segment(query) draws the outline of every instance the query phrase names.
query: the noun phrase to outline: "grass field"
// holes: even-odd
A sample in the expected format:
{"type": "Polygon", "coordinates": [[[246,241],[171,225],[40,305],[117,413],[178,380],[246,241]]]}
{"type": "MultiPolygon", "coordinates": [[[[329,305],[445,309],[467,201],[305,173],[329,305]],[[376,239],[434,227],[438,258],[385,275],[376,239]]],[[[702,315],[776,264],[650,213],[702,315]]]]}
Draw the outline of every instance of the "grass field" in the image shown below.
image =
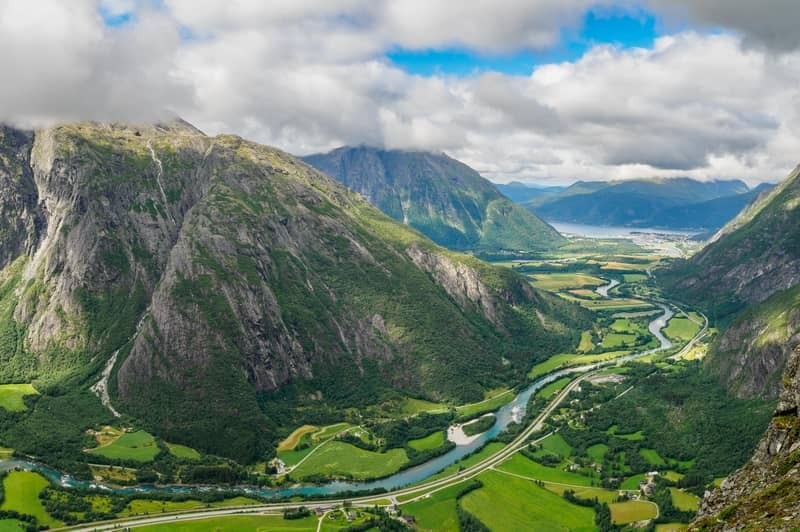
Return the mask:
{"type": "Polygon", "coordinates": [[[137,531],[160,532],[204,532],[209,531],[232,532],[265,532],[274,531],[297,532],[316,532],[318,520],[314,515],[303,519],[293,520],[284,520],[282,515],[254,515],[252,516],[231,516],[160,524],[132,528],[137,531]]]}
{"type": "Polygon", "coordinates": [[[652,465],[656,466],[665,465],[666,461],[661,457],[655,449],[641,448],[639,452],[646,461],[652,465]]]}
{"type": "Polygon", "coordinates": [[[592,486],[592,479],[588,477],[556,468],[544,466],[525,457],[519,454],[515,454],[512,458],[495,467],[498,469],[526,477],[544,481],[581,486],[592,486]]]}
{"type": "Polygon", "coordinates": [[[310,434],[319,430],[319,427],[311,425],[303,425],[295,430],[283,440],[279,444],[277,448],[277,452],[294,450],[297,445],[305,434],[310,434]]]}
{"type": "Polygon", "coordinates": [[[620,488],[624,490],[639,490],[639,483],[644,480],[646,480],[646,476],[643,472],[642,474],[638,474],[628,478],[621,483],[620,488]]]}
{"type": "Polygon", "coordinates": [[[675,316],[669,320],[667,327],[664,330],[664,334],[672,340],[685,341],[691,340],[697,333],[702,326],[684,317],[675,316]]]}
{"type": "Polygon", "coordinates": [[[572,381],[573,377],[563,377],[545,386],[536,392],[536,397],[547,399],[551,398],[553,396],[559,392],[568,384],[572,381]]]}
{"type": "Polygon", "coordinates": [[[655,530],[657,532],[684,532],[688,530],[688,525],[680,523],[664,523],[656,525],[655,530]]]}
{"type": "Polygon", "coordinates": [[[38,393],[32,385],[28,384],[4,384],[0,386],[0,408],[14,412],[24,411],[26,408],[23,397],[31,395],[37,395],[38,393]]]}
{"type": "Polygon", "coordinates": [[[591,446],[587,448],[586,452],[589,457],[595,462],[599,464],[603,464],[605,454],[608,450],[609,446],[605,444],[600,443],[591,446]]]}
{"type": "Polygon", "coordinates": [[[643,281],[647,279],[647,274],[635,274],[637,273],[631,274],[627,273],[623,275],[623,281],[626,283],[634,283],[643,281]]]}
{"type": "Polygon", "coordinates": [[[626,347],[633,347],[636,343],[637,339],[637,335],[612,332],[608,332],[604,337],[601,345],[603,349],[616,349],[626,347]]]}
{"type": "Polygon", "coordinates": [[[153,460],[158,453],[159,449],[152,435],[144,431],[140,430],[138,431],[124,434],[110,444],[93,449],[87,450],[88,453],[100,455],[110,459],[123,460],[128,460],[140,462],[149,462],[153,460]]]}
{"type": "Polygon", "coordinates": [[[316,432],[314,432],[311,436],[312,441],[317,442],[326,440],[333,437],[344,430],[352,426],[351,424],[345,422],[341,422],[323,427],[316,432]]]}
{"type": "Polygon", "coordinates": [[[560,434],[555,433],[550,435],[537,444],[544,450],[565,458],[572,454],[572,448],[560,434]]]}
{"type": "Polygon", "coordinates": [[[581,334],[581,338],[577,350],[579,352],[586,352],[591,350],[594,346],[592,335],[591,331],[583,331],[581,334]]]}
{"type": "Polygon", "coordinates": [[[609,505],[611,511],[612,521],[618,524],[625,524],[655,518],[658,513],[657,507],[654,503],[642,501],[625,501],[627,502],[613,503],[609,505]]]}
{"type": "Polygon", "coordinates": [[[529,378],[533,379],[551,372],[569,363],[577,356],[573,354],[558,354],[552,356],[548,359],[534,366],[528,374],[529,378]]]}
{"type": "Polygon", "coordinates": [[[485,524],[489,529],[498,531],[513,530],[530,530],[534,522],[537,530],[560,531],[594,531],[594,510],[570,504],[563,498],[531,482],[494,471],[488,471],[478,476],[483,483],[483,487],[468,494],[461,499],[461,506],[485,524]]]}
{"type": "Polygon", "coordinates": [[[538,288],[546,290],[555,291],[572,288],[598,287],[606,284],[606,281],[600,278],[586,274],[576,273],[552,273],[548,274],[535,274],[531,276],[533,285],[538,288]]]}
{"type": "Polygon", "coordinates": [[[436,492],[427,497],[411,503],[403,504],[403,513],[414,516],[419,530],[426,531],[459,531],[458,519],[456,511],[456,495],[462,489],[466,482],[463,482],[436,492]]]}
{"type": "Polygon", "coordinates": [[[193,448],[187,446],[176,444],[166,443],[166,445],[169,450],[170,454],[178,458],[192,460],[198,460],[201,458],[201,454],[193,448]]]}
{"type": "Polygon", "coordinates": [[[12,457],[14,450],[10,448],[2,447],[0,447],[0,459],[7,459],[12,457]]]}
{"type": "Polygon", "coordinates": [[[464,419],[474,417],[485,413],[494,411],[513,400],[515,396],[512,390],[505,388],[498,388],[487,392],[485,399],[480,402],[463,405],[456,408],[456,412],[459,418],[464,419]]]}
{"type": "Polygon", "coordinates": [[[585,299],[593,300],[600,299],[602,296],[595,291],[590,289],[583,288],[581,289],[574,289],[568,290],[568,293],[574,296],[585,299]]]}
{"type": "Polygon", "coordinates": [[[424,412],[443,412],[447,411],[447,406],[443,404],[414,398],[406,398],[400,403],[399,412],[403,415],[415,415],[424,412]]]}
{"type": "Polygon", "coordinates": [[[318,474],[329,475],[347,475],[357,479],[375,478],[385,476],[395,472],[408,461],[405,451],[401,449],[391,449],[384,453],[371,452],[340,441],[332,441],[321,446],[294,470],[292,472],[292,477],[296,479],[302,479],[309,476],[318,474]]]}
{"type": "Polygon", "coordinates": [[[554,483],[549,483],[545,482],[543,487],[561,496],[567,490],[573,491],[577,497],[585,499],[592,499],[596,498],[600,502],[611,503],[616,501],[619,495],[618,491],[596,487],[572,487],[554,483]]]}
{"type": "Polygon", "coordinates": [[[136,499],[131,501],[120,514],[120,516],[148,515],[210,507],[215,508],[248,506],[260,503],[259,501],[241,496],[233,498],[207,503],[198,500],[176,501],[165,501],[136,499]]]}
{"type": "Polygon", "coordinates": [[[633,309],[652,308],[651,304],[638,299],[628,298],[619,298],[615,299],[591,300],[575,300],[585,308],[592,310],[596,310],[600,311],[605,310],[628,310],[633,309]]]}
{"type": "Polygon", "coordinates": [[[47,480],[37,473],[25,471],[12,471],[5,477],[3,484],[5,496],[0,510],[13,510],[23,514],[33,515],[38,521],[40,525],[47,525],[51,527],[60,526],[64,524],[48,515],[39,498],[39,493],[50,484],[47,480]]]}
{"type": "Polygon", "coordinates": [[[24,529],[22,526],[22,522],[15,519],[0,519],[0,532],[19,532],[24,529]]]}
{"type": "Polygon", "coordinates": [[[437,431],[423,438],[408,441],[408,446],[418,451],[434,449],[442,446],[445,441],[445,436],[443,431],[437,431]]]}
{"type": "Polygon", "coordinates": [[[677,482],[686,476],[681,473],[674,471],[663,471],[665,472],[660,472],[660,476],[668,480],[673,482],[677,482]]]}
{"type": "Polygon", "coordinates": [[[621,434],[617,432],[617,427],[618,426],[614,425],[606,431],[607,434],[615,436],[615,437],[631,441],[639,441],[644,440],[643,430],[638,431],[633,433],[621,434]]]}
{"type": "Polygon", "coordinates": [[[89,467],[93,477],[99,477],[105,481],[116,482],[130,482],[136,480],[136,469],[128,468],[117,466],[111,466],[91,465],[89,467]]]}
{"type": "Polygon", "coordinates": [[[681,510],[688,511],[697,511],[701,500],[695,495],[677,488],[671,487],[670,490],[674,506],[681,510]]]}

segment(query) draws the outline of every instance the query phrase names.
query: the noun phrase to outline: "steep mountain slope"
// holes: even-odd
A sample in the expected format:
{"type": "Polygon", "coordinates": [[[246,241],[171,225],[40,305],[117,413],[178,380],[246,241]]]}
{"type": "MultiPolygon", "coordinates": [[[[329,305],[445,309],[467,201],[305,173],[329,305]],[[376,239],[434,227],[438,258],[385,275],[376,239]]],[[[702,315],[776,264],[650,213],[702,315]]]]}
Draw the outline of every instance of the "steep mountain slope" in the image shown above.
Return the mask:
{"type": "Polygon", "coordinates": [[[326,154],[317,154],[304,157],[305,161],[361,194],[387,215],[418,230],[440,245],[459,250],[534,250],[551,249],[565,243],[564,239],[554,229],[531,213],[502,196],[494,186],[471,168],[443,154],[394,150],[383,150],[367,147],[342,147],[326,154]]]}
{"type": "Polygon", "coordinates": [[[707,530],[795,530],[800,523],[800,351],[800,212],[800,166],[781,185],[761,198],[716,235],[714,241],[690,261],[669,272],[662,272],[671,292],[708,309],[725,330],[712,348],[707,364],[710,369],[718,373],[723,383],[739,395],[779,397],[778,405],[767,431],[752,459],[745,467],[723,483],[721,488],[705,498],[695,527],[707,530]]]}
{"type": "Polygon", "coordinates": [[[433,399],[474,400],[484,388],[521,378],[533,362],[570,345],[585,319],[582,311],[533,289],[518,275],[442,249],[384,215],[328,177],[285,153],[231,136],[207,137],[184,122],[155,126],[75,124],[30,134],[4,129],[0,165],[0,260],[0,382],[33,382],[43,394],[21,421],[0,416],[0,441],[35,455],[42,446],[80,447],[82,429],[103,417],[87,388],[99,381],[108,387],[112,406],[168,440],[246,461],[263,456],[281,419],[265,414],[273,404],[310,411],[322,405],[360,406],[400,392],[433,399]],[[62,421],[74,418],[82,405],[93,413],[65,428],[62,421]],[[41,428],[58,425],[56,437],[41,428]]]}
{"type": "Polygon", "coordinates": [[[690,260],[660,275],[675,297],[702,307],[724,331],[714,346],[707,363],[710,369],[720,375],[722,382],[739,395],[776,398],[780,391],[780,374],[791,351],[800,340],[800,261],[800,185],[800,166],[779,186],[764,195],[718,233],[707,247],[690,260]]]}
{"type": "Polygon", "coordinates": [[[597,225],[618,225],[636,227],[660,227],[674,229],[695,229],[716,230],[733,217],[754,197],[742,181],[720,181],[702,182],[686,178],[669,179],[645,179],[616,182],[579,182],[556,194],[542,195],[525,203],[527,207],[546,219],[550,220],[597,225]]]}

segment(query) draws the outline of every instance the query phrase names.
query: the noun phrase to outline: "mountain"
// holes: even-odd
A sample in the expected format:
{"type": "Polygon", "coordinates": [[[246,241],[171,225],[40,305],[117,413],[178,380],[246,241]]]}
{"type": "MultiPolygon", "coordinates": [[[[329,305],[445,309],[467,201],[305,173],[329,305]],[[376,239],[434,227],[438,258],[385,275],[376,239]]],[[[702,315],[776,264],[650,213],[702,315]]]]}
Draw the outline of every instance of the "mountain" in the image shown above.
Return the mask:
{"type": "Polygon", "coordinates": [[[723,483],[721,488],[704,499],[696,526],[704,530],[731,530],[743,527],[754,530],[795,530],[800,523],[800,417],[800,268],[800,166],[777,187],[767,192],[721,230],[703,251],[670,271],[657,273],[672,295],[706,309],[723,332],[711,347],[706,364],[736,395],[778,398],[777,408],[766,433],[749,463],[723,483]]]}
{"type": "Polygon", "coordinates": [[[685,178],[667,179],[642,179],[626,181],[594,182],[578,182],[556,194],[543,194],[524,203],[526,207],[548,220],[595,225],[614,225],[634,227],[657,227],[669,229],[692,229],[715,230],[721,227],[757,196],[760,190],[753,192],[742,182],[737,180],[703,182],[685,178]]]}
{"type": "Polygon", "coordinates": [[[567,187],[553,186],[546,187],[527,184],[519,182],[511,182],[504,184],[495,183],[495,187],[506,197],[517,203],[526,203],[538,198],[545,196],[551,196],[563,191],[567,187]]]}
{"type": "Polygon", "coordinates": [[[535,215],[520,207],[498,192],[494,185],[468,166],[443,154],[395,150],[384,150],[362,146],[340,148],[325,154],[317,154],[304,157],[305,161],[362,195],[387,215],[416,229],[440,245],[457,250],[543,250],[552,249],[565,243],[565,239],[554,229],[535,215]]]}
{"type": "Polygon", "coordinates": [[[276,428],[292,422],[291,416],[316,415],[405,395],[436,400],[470,401],[482,398],[484,389],[523,379],[533,362],[570,346],[588,322],[583,310],[536,290],[515,273],[442,248],[379,212],[356,194],[291,155],[228,135],[209,137],[182,121],[159,125],[70,124],[32,133],[3,127],[0,131],[0,383],[32,382],[41,393],[25,414],[0,415],[0,442],[27,454],[56,456],[66,464],[81,454],[85,429],[114,419],[89,390],[93,387],[126,422],[149,429],[165,439],[245,462],[260,458],[273,446],[276,428]]]}

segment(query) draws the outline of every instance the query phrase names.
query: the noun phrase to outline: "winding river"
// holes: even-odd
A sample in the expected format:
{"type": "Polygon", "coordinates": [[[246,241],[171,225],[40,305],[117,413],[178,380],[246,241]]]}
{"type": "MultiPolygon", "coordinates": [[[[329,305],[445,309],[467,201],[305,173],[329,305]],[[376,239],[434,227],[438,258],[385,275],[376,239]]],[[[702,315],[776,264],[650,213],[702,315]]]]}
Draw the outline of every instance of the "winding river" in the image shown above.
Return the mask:
{"type": "MultiPolygon", "coordinates": [[[[321,485],[295,485],[290,487],[270,488],[240,487],[235,491],[270,498],[279,498],[295,496],[316,496],[335,495],[339,493],[383,489],[389,491],[424,481],[445,468],[477,450],[504,430],[514,420],[524,416],[530,397],[544,386],[568,374],[586,372],[600,367],[618,364],[670,348],[672,344],[661,332],[675,312],[664,304],[656,304],[664,312],[649,323],[649,331],[660,341],[660,346],[654,349],[628,355],[609,361],[561,369],[536,379],[523,390],[510,402],[496,411],[497,421],[493,427],[468,444],[458,446],[448,452],[429,461],[378,480],[368,481],[334,481],[321,485]]],[[[158,486],[113,487],[88,481],[78,480],[39,463],[15,459],[0,461],[0,471],[18,468],[36,471],[64,487],[94,488],[122,494],[135,494],[155,491],[180,494],[230,489],[210,486],[158,486]]],[[[619,284],[619,280],[611,280],[608,284],[598,288],[596,292],[608,298],[608,290],[619,284]]]]}

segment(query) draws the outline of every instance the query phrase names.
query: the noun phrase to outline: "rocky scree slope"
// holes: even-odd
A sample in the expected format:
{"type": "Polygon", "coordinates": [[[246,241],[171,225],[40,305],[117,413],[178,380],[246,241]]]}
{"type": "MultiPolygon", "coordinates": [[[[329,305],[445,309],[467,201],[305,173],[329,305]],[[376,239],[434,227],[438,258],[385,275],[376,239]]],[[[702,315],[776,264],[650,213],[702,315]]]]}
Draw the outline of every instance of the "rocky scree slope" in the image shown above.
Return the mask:
{"type": "MultiPolygon", "coordinates": [[[[33,133],[3,128],[0,144],[0,382],[34,382],[43,394],[26,418],[70,417],[70,402],[55,399],[72,390],[88,390],[106,369],[112,406],[166,439],[243,461],[259,459],[268,451],[282,420],[269,405],[292,409],[367,405],[401,393],[438,400],[478,400],[484,388],[522,379],[532,363],[571,345],[588,320],[582,310],[535,290],[516,274],[443,249],[380,213],[352,192],[288,154],[231,136],[208,137],[182,121],[156,126],[72,124],[33,133]]],[[[15,447],[23,451],[37,438],[17,435],[15,447]]],[[[84,427],[76,420],[74,431],[59,437],[80,440],[84,427]]]]}
{"type": "Polygon", "coordinates": [[[444,154],[396,150],[384,150],[363,146],[359,147],[342,147],[325,154],[316,154],[304,157],[305,161],[362,195],[387,215],[418,230],[440,245],[453,249],[491,251],[504,250],[525,251],[553,249],[567,242],[558,232],[535,215],[504,197],[495,186],[470,167],[444,154]]]}

